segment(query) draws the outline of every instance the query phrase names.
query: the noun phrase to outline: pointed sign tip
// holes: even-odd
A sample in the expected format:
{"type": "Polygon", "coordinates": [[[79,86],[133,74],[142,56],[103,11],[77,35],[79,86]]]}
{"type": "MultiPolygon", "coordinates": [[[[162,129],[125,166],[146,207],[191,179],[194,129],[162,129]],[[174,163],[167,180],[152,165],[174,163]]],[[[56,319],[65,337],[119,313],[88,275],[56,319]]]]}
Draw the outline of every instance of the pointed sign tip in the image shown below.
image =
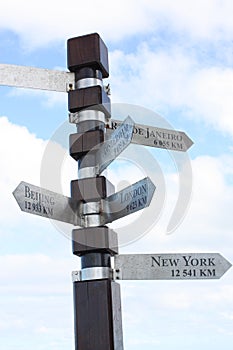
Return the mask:
{"type": "Polygon", "coordinates": [[[148,203],[149,201],[148,205],[149,205],[152,199],[156,189],[156,187],[152,181],[148,176],[146,179],[147,180],[148,190],[148,196],[149,198],[148,203]]]}

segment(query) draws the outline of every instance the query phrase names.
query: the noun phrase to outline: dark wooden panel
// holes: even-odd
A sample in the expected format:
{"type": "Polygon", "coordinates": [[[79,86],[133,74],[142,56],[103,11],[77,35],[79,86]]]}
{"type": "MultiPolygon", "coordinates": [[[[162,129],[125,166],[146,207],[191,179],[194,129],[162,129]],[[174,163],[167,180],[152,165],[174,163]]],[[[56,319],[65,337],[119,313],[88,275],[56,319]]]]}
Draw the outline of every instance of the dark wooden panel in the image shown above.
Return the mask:
{"type": "Polygon", "coordinates": [[[104,131],[102,130],[92,130],[94,131],[89,131],[85,133],[79,134],[81,133],[71,134],[69,138],[70,146],[70,155],[76,160],[78,160],[83,156],[94,148],[94,150],[97,150],[99,145],[104,141],[104,131]]]}
{"type": "Polygon", "coordinates": [[[75,113],[80,111],[86,108],[95,106],[97,107],[93,109],[101,110],[108,115],[110,115],[110,99],[106,93],[101,86],[93,86],[89,87],[75,90],[72,90],[68,92],[68,107],[70,112],[75,113]]]}
{"type": "Polygon", "coordinates": [[[79,134],[77,133],[75,134],[70,134],[69,137],[69,141],[70,149],[69,147],[70,152],[70,156],[76,160],[80,159],[81,156],[82,158],[83,152],[83,134],[79,134]]]}
{"type": "Polygon", "coordinates": [[[98,200],[102,198],[105,198],[110,195],[114,193],[114,186],[106,177],[102,176],[97,176],[99,177],[94,177],[90,178],[75,180],[71,181],[71,197],[74,199],[87,201],[98,200]]]}
{"type": "Polygon", "coordinates": [[[107,48],[103,41],[97,33],[96,33],[86,35],[69,39],[67,43],[67,55],[68,67],[70,71],[74,72],[83,67],[90,67],[101,70],[103,78],[107,78],[109,75],[108,52],[107,48]]]}
{"type": "Polygon", "coordinates": [[[72,231],[72,244],[73,254],[80,256],[84,254],[89,252],[93,252],[97,251],[111,253],[109,254],[114,255],[118,253],[117,233],[108,227],[104,226],[100,227],[96,227],[88,228],[76,229],[72,231]]]}
{"type": "Polygon", "coordinates": [[[88,293],[88,284],[86,283],[82,283],[81,285],[78,281],[78,283],[74,283],[74,309],[75,341],[75,348],[76,350],[80,350],[82,349],[79,345],[86,343],[86,349],[90,349],[91,343],[90,345],[89,323],[89,317],[87,317],[88,313],[89,306],[88,293]],[[82,307],[79,306],[82,305],[82,307]]]}
{"type": "Polygon", "coordinates": [[[84,254],[81,258],[81,266],[82,270],[86,269],[87,268],[100,267],[104,267],[111,268],[111,256],[109,253],[105,252],[95,251],[97,252],[91,252],[84,254]]]}
{"type": "Polygon", "coordinates": [[[74,289],[75,318],[76,322],[75,327],[76,350],[114,350],[113,321],[111,289],[111,280],[97,280],[95,281],[74,282],[74,289]]]}
{"type": "Polygon", "coordinates": [[[83,133],[88,131],[97,130],[101,130],[105,131],[105,123],[97,120],[85,120],[87,121],[82,121],[77,124],[76,123],[77,128],[77,132],[79,133],[83,133]]]}

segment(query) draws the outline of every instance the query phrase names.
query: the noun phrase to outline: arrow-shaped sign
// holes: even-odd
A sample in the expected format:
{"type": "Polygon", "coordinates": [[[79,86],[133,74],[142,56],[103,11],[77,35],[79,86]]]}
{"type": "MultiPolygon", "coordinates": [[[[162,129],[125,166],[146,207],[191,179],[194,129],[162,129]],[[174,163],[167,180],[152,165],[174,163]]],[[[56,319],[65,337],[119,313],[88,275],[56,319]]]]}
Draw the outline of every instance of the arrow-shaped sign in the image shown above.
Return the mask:
{"type": "Polygon", "coordinates": [[[233,265],[218,253],[183,253],[181,254],[153,254],[121,255],[117,255],[114,257],[115,261],[115,275],[116,279],[129,280],[169,280],[212,279],[220,279],[224,274],[224,273],[233,265]]]}
{"type": "Polygon", "coordinates": [[[56,220],[57,220],[72,224],[76,226],[81,226],[81,220],[77,213],[78,213],[78,202],[73,200],[70,198],[54,192],[30,184],[25,182],[21,182],[14,191],[13,194],[21,210],[25,212],[56,220]]]}
{"type": "MultiPolygon", "coordinates": [[[[165,149],[184,152],[188,150],[192,146],[193,142],[184,132],[168,129],[159,128],[140,124],[135,124],[133,132],[132,143],[147,146],[165,149]]],[[[110,119],[107,130],[110,134],[119,128],[122,123],[121,121],[115,120],[110,119]]]]}
{"type": "Polygon", "coordinates": [[[149,206],[155,190],[155,187],[149,177],[147,177],[134,184],[110,196],[103,200],[104,214],[104,224],[106,224],[126,216],[132,213],[136,212],[149,206]]]}
{"type": "Polygon", "coordinates": [[[74,88],[75,84],[75,77],[74,73],[62,71],[45,69],[32,67],[12,65],[6,64],[0,64],[0,85],[12,86],[16,87],[37,89],[61,92],[66,92],[74,88]]]}
{"type": "Polygon", "coordinates": [[[114,131],[109,138],[109,139],[102,144],[96,154],[96,156],[98,163],[99,170],[99,174],[117,157],[118,157],[121,152],[130,144],[132,138],[134,126],[134,123],[132,119],[128,116],[121,125],[121,126],[114,131]]]}
{"type": "MultiPolygon", "coordinates": [[[[80,202],[76,201],[71,198],[25,182],[21,182],[14,191],[13,194],[21,210],[28,213],[72,224],[76,226],[85,226],[85,215],[83,212],[83,207],[80,202]]],[[[105,199],[104,198],[100,204],[101,209],[101,224],[103,225],[135,212],[149,206],[151,200],[155,189],[155,187],[149,178],[146,178],[105,199]]]]}

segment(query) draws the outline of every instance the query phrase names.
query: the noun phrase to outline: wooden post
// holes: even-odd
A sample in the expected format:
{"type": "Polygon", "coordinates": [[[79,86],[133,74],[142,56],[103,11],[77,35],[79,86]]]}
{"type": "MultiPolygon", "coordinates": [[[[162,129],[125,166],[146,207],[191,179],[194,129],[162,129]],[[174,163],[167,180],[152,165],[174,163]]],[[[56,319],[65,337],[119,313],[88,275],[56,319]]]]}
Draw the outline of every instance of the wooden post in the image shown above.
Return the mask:
{"type": "Polygon", "coordinates": [[[102,78],[108,77],[108,55],[107,48],[97,33],[68,40],[68,68],[75,73],[75,90],[69,91],[68,99],[69,111],[73,114],[72,121],[76,123],[78,133],[70,135],[70,154],[78,163],[78,169],[79,179],[71,181],[71,197],[83,203],[85,222],[85,228],[73,230],[72,236],[73,244],[73,253],[81,258],[81,268],[79,280],[74,280],[74,294],[75,350],[123,350],[120,290],[120,285],[113,281],[113,275],[111,267],[111,257],[118,253],[117,234],[105,226],[101,226],[100,213],[98,209],[98,204],[102,198],[106,198],[110,194],[114,193],[114,186],[103,176],[99,176],[97,160],[95,154],[98,147],[105,139],[105,121],[111,114],[109,97],[103,87],[102,78]]]}

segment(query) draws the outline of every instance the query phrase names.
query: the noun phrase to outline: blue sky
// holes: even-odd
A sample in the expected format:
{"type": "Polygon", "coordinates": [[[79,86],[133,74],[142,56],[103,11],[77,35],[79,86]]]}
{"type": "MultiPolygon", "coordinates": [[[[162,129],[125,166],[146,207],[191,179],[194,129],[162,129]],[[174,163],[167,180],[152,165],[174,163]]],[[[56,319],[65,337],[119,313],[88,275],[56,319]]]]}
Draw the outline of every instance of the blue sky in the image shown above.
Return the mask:
{"type": "MultiPolygon", "coordinates": [[[[158,126],[157,113],[162,117],[158,124],[166,123],[175,129],[185,131],[195,143],[185,157],[160,150],[131,145],[124,155],[110,167],[106,175],[119,189],[144,177],[148,171],[155,177],[157,191],[147,215],[141,217],[141,221],[153,218],[153,224],[149,232],[139,240],[125,244],[125,231],[133,228],[138,217],[123,219],[111,225],[118,233],[122,244],[119,253],[218,252],[233,263],[233,223],[231,210],[233,203],[233,59],[232,51],[233,27],[232,17],[233,5],[231,0],[201,0],[194,1],[175,0],[152,1],[148,0],[107,2],[70,0],[68,4],[52,1],[9,0],[0,4],[0,63],[66,70],[66,42],[68,38],[94,32],[101,34],[109,50],[110,71],[111,97],[115,119],[119,118],[117,111],[121,110],[122,118],[130,111],[137,111],[131,116],[137,123],[158,126]],[[172,234],[167,235],[166,230],[179,194],[179,169],[176,164],[187,159],[192,168],[192,194],[187,211],[183,213],[182,222],[172,234]],[[153,209],[159,207],[160,217],[153,217],[153,209]],[[161,200],[163,189],[166,193],[165,202],[161,200]]],[[[68,133],[76,131],[73,126],[66,130],[68,117],[66,94],[12,88],[0,86],[0,184],[1,192],[0,211],[0,343],[3,350],[30,350],[55,350],[74,349],[71,271],[79,267],[78,259],[72,255],[70,241],[60,231],[71,232],[72,227],[56,225],[46,219],[32,216],[21,212],[11,194],[21,180],[37,185],[41,183],[40,174],[43,167],[43,156],[48,140],[56,140],[60,130],[64,145],[68,145],[68,133]]],[[[203,350],[232,349],[233,339],[233,268],[218,281],[153,281],[121,282],[125,350],[152,349],[166,350],[171,349],[203,350]]],[[[70,180],[76,178],[77,167],[67,154],[61,172],[61,180],[64,194],[69,195],[70,180]]]]}

